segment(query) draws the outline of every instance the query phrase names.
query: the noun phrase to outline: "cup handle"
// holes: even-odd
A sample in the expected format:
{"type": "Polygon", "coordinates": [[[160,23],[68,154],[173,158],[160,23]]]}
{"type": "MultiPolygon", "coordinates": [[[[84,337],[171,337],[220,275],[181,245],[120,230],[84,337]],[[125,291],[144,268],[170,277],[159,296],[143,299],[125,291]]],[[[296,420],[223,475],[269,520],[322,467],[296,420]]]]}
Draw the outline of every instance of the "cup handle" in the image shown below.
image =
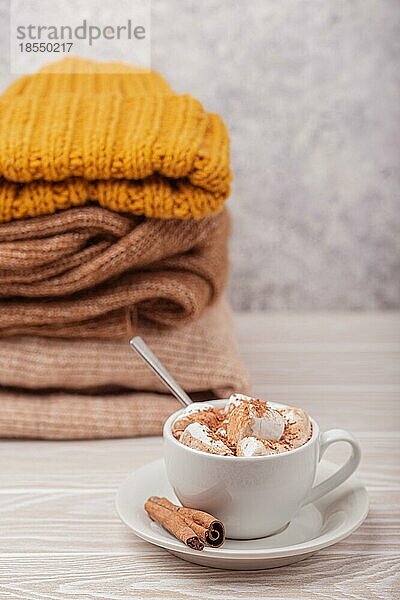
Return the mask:
{"type": "Polygon", "coordinates": [[[349,443],[352,449],[351,455],[345,464],[335,473],[319,484],[313,487],[303,503],[303,505],[315,501],[323,496],[337,487],[351,476],[357,468],[360,462],[361,456],[361,449],[359,444],[352,434],[342,429],[334,429],[321,433],[319,439],[319,454],[318,463],[327,449],[332,443],[343,441],[349,443]]]}

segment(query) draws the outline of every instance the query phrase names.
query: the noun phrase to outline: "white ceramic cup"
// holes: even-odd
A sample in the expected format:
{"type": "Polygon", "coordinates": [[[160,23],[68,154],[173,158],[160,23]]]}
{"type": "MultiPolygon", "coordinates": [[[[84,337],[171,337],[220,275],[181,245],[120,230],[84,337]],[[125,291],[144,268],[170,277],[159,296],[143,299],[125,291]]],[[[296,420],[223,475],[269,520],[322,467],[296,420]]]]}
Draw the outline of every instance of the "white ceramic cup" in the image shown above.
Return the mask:
{"type": "MultiPolygon", "coordinates": [[[[165,461],[168,478],[178,498],[183,505],[204,510],[218,517],[224,522],[228,537],[235,539],[251,539],[275,534],[286,527],[300,507],[314,501],[339,486],[355,471],[360,461],[361,453],[359,444],[349,432],[341,429],[334,429],[321,433],[316,422],[311,418],[313,430],[311,439],[299,448],[279,454],[255,457],[237,457],[208,454],[185,446],[172,437],[171,427],[174,421],[186,409],[181,409],[170,416],[164,426],[164,439],[165,461]],[[326,480],[313,487],[319,461],[326,450],[333,443],[342,441],[349,443],[352,450],[351,456],[341,468],[326,480]]],[[[220,408],[224,406],[226,399],[206,403],[220,408]]],[[[272,407],[281,408],[281,404],[269,403],[272,407]]]]}

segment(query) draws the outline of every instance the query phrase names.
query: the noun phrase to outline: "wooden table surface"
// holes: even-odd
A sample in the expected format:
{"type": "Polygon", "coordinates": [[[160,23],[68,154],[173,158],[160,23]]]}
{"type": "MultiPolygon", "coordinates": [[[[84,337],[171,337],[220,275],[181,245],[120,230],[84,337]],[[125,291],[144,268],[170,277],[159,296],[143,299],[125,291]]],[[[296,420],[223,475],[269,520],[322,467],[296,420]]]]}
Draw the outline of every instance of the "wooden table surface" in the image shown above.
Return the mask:
{"type": "MultiPolygon", "coordinates": [[[[348,428],[356,434],[363,448],[363,458],[359,474],[367,485],[371,501],[370,513],[364,525],[346,540],[292,566],[268,571],[248,572],[225,571],[201,567],[183,561],[135,537],[118,520],[114,507],[116,488],[132,469],[161,456],[160,438],[80,442],[0,442],[0,598],[143,599],[171,598],[175,600],[271,598],[278,600],[323,599],[399,599],[400,535],[399,501],[400,497],[400,316],[393,314],[238,314],[236,319],[241,354],[251,373],[255,391],[259,396],[302,406],[318,419],[323,428],[335,426],[348,428]]],[[[344,456],[344,450],[336,448],[328,451],[328,458],[339,462],[344,456]]]]}

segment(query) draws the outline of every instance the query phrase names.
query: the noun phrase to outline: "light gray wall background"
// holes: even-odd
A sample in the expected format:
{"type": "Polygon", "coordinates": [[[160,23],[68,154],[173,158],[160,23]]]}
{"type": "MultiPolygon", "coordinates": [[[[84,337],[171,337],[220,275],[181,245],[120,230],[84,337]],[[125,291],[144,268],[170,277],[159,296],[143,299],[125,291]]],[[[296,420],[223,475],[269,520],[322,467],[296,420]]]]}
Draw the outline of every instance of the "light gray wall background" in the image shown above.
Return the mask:
{"type": "MultiPolygon", "coordinates": [[[[193,93],[208,109],[223,114],[231,133],[233,166],[235,178],[230,206],[235,222],[231,248],[232,267],[230,294],[234,306],[239,309],[394,309],[400,306],[400,2],[394,0],[154,0],[152,11],[152,66],[166,75],[176,91],[193,93]]],[[[7,53],[2,51],[0,83],[2,88],[12,78],[7,71],[7,53]]]]}

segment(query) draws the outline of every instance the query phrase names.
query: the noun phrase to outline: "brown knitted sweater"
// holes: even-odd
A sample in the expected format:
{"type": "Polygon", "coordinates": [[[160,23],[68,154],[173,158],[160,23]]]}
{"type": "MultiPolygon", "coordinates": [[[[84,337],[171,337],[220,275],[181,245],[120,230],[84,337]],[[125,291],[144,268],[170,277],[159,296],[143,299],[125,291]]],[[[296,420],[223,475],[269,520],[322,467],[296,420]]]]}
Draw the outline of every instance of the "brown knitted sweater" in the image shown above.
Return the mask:
{"type": "Polygon", "coordinates": [[[227,211],[198,220],[161,220],[121,215],[100,207],[71,208],[54,215],[3,224],[0,228],[0,337],[29,333],[42,336],[126,338],[133,333],[138,319],[173,327],[198,318],[204,309],[220,295],[225,285],[227,270],[227,244],[229,221],[227,211]]]}

